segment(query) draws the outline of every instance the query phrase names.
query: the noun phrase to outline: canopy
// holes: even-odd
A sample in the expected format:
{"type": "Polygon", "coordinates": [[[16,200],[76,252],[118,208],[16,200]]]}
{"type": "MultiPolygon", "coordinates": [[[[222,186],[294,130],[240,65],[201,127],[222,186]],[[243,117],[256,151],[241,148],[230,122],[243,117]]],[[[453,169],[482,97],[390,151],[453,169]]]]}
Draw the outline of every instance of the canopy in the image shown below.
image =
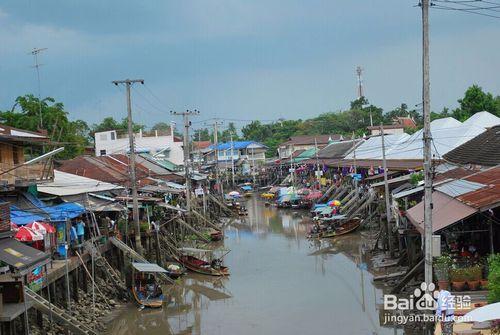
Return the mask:
{"type": "MultiPolygon", "coordinates": [[[[432,192],[433,207],[432,211],[433,231],[434,232],[438,231],[447,227],[476,213],[476,209],[466,205],[459,201],[445,194],[438,191],[432,192]]],[[[406,215],[412,224],[422,233],[424,232],[424,203],[423,201],[408,210],[406,215]]]]}
{"type": "Polygon", "coordinates": [[[50,260],[50,255],[48,254],[28,246],[12,238],[5,238],[0,240],[0,260],[8,264],[13,267],[22,274],[31,267],[35,265],[41,266],[50,260]]]}
{"type": "Polygon", "coordinates": [[[45,207],[44,209],[49,215],[51,221],[55,222],[66,221],[67,218],[71,219],[79,216],[85,212],[84,207],[75,203],[64,203],[58,205],[45,207]]]}
{"type": "Polygon", "coordinates": [[[29,213],[31,212],[21,210],[15,206],[10,206],[10,210],[11,222],[17,225],[24,225],[37,221],[43,220],[46,219],[42,216],[37,214],[29,213]]]}
{"type": "Polygon", "coordinates": [[[19,228],[16,233],[14,237],[17,240],[23,242],[28,242],[39,241],[44,239],[44,237],[42,233],[38,231],[36,231],[26,226],[22,226],[24,227],[19,228]]]}
{"type": "Polygon", "coordinates": [[[312,191],[312,192],[306,195],[305,199],[308,200],[315,200],[321,198],[323,194],[319,191],[312,191]]]}
{"type": "Polygon", "coordinates": [[[178,249],[180,251],[194,253],[210,253],[214,251],[212,250],[206,249],[202,249],[186,247],[183,247],[178,249]]]}
{"type": "Polygon", "coordinates": [[[165,273],[168,271],[154,263],[139,263],[133,262],[132,265],[137,271],[141,272],[160,273],[165,273]]]}
{"type": "Polygon", "coordinates": [[[332,213],[333,212],[333,208],[329,207],[324,207],[319,213],[323,215],[328,215],[332,213]]]}
{"type": "Polygon", "coordinates": [[[242,190],[247,191],[251,191],[253,190],[252,186],[246,185],[245,185],[241,187],[242,190]]]}
{"type": "Polygon", "coordinates": [[[483,322],[498,319],[500,319],[500,303],[493,303],[473,310],[469,312],[464,316],[463,320],[467,322],[483,322]]]}

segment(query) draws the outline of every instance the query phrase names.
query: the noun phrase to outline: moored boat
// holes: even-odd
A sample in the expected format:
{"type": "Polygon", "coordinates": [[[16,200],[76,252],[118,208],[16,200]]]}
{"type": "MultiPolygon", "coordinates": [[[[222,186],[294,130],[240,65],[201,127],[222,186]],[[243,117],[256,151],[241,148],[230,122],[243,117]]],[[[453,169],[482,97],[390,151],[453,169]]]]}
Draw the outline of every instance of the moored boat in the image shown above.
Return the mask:
{"type": "Polygon", "coordinates": [[[154,263],[134,263],[132,265],[132,274],[133,282],[131,290],[134,298],[141,307],[156,308],[161,308],[164,300],[164,296],[160,285],[156,281],[155,274],[160,273],[168,273],[168,271],[154,263]]]}
{"type": "Polygon", "coordinates": [[[347,234],[354,231],[355,230],[359,227],[361,223],[361,219],[357,218],[353,218],[337,226],[330,230],[325,231],[320,237],[321,238],[330,238],[347,234]]]}
{"type": "Polygon", "coordinates": [[[179,250],[181,254],[177,260],[190,270],[202,274],[214,276],[229,276],[229,268],[222,265],[222,256],[217,258],[213,256],[214,251],[210,250],[191,248],[180,248],[179,250]],[[201,259],[205,256],[208,260],[201,259]]]}

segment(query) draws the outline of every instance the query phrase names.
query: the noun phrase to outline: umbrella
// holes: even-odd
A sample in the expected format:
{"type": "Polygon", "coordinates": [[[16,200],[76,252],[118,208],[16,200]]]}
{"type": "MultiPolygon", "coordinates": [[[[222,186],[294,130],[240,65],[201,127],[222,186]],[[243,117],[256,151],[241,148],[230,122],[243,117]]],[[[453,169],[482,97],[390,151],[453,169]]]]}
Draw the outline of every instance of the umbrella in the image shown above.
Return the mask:
{"type": "Polygon", "coordinates": [[[314,191],[310,193],[305,197],[305,199],[310,200],[314,200],[318,199],[322,197],[322,192],[318,191],[314,191]]]}
{"type": "Polygon", "coordinates": [[[336,207],[340,206],[341,203],[339,202],[341,201],[335,200],[331,201],[327,204],[332,207],[336,207]]]}
{"type": "Polygon", "coordinates": [[[36,221],[26,226],[37,232],[39,232],[43,234],[51,233],[55,233],[56,232],[55,228],[50,225],[43,222],[40,222],[36,221]]]}
{"type": "Polygon", "coordinates": [[[462,319],[466,322],[483,322],[498,319],[500,319],[500,303],[495,303],[493,304],[489,304],[483,307],[477,308],[466,314],[462,319]]]}
{"type": "Polygon", "coordinates": [[[232,197],[236,196],[240,196],[240,193],[236,191],[232,191],[227,194],[230,196],[234,196],[232,197]]]}
{"type": "Polygon", "coordinates": [[[303,188],[299,190],[298,189],[297,194],[302,195],[306,195],[310,194],[311,190],[307,188],[303,188]]]}
{"type": "Polygon", "coordinates": [[[28,227],[22,226],[24,227],[19,228],[19,229],[15,235],[14,238],[22,242],[30,242],[34,241],[43,240],[44,239],[43,235],[39,233],[28,227]]]}
{"type": "Polygon", "coordinates": [[[11,231],[15,231],[14,232],[18,231],[19,227],[19,226],[12,222],[11,221],[10,228],[11,226],[11,231]]]}

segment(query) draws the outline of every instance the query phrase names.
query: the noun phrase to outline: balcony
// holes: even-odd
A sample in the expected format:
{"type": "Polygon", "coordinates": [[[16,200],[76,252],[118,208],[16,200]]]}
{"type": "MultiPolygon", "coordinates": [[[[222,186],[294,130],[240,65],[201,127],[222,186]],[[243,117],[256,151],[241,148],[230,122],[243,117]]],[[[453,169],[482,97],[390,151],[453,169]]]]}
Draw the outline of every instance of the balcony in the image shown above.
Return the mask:
{"type": "MultiPolygon", "coordinates": [[[[0,175],[0,188],[16,186],[21,187],[29,186],[29,185],[52,181],[54,177],[54,171],[52,161],[42,161],[42,162],[21,166],[6,173],[0,175]]],[[[15,166],[11,163],[0,163],[0,172],[7,171],[15,166]]]]}

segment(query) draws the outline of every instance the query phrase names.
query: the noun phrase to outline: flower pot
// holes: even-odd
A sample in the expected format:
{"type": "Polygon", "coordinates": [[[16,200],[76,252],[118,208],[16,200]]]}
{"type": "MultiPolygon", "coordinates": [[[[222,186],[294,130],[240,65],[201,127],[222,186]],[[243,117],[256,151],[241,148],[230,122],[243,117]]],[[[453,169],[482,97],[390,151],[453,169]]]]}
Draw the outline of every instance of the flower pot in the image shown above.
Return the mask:
{"type": "Polygon", "coordinates": [[[482,279],[481,278],[480,283],[482,289],[487,289],[488,287],[488,280],[486,279],[482,279]]]}
{"type": "Polygon", "coordinates": [[[438,284],[439,290],[449,290],[449,281],[447,280],[438,280],[438,284]]]}
{"type": "Polygon", "coordinates": [[[471,280],[467,281],[468,286],[471,291],[475,291],[478,290],[478,289],[480,285],[480,281],[478,280],[471,280]]]}
{"type": "Polygon", "coordinates": [[[452,287],[453,291],[463,291],[466,283],[465,281],[452,281],[452,287]]]}

